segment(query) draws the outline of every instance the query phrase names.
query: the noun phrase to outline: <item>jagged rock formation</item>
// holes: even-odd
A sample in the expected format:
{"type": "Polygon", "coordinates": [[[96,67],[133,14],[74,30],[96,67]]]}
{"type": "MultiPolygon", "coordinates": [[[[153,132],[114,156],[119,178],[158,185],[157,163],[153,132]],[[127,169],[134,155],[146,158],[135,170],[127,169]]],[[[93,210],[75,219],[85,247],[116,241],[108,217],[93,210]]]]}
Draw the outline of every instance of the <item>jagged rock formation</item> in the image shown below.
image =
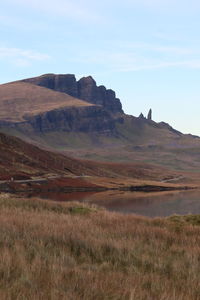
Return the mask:
{"type": "Polygon", "coordinates": [[[90,75],[89,77],[85,77],[81,78],[78,82],[78,98],[82,99],[91,103],[97,104],[102,106],[108,110],[113,112],[114,113],[121,112],[122,114],[122,106],[119,99],[117,99],[114,91],[110,89],[107,89],[103,86],[97,86],[95,81],[90,75]]]}
{"type": "Polygon", "coordinates": [[[139,117],[137,118],[144,119],[146,118],[144,116],[143,113],[140,113],[139,117]]]}
{"type": "Polygon", "coordinates": [[[57,91],[61,92],[66,93],[74,97],[78,97],[78,91],[77,82],[75,76],[72,74],[60,75],[50,74],[46,74],[41,76],[27,79],[21,81],[31,83],[36,85],[44,87],[57,91]]]}
{"type": "Polygon", "coordinates": [[[52,74],[46,74],[41,76],[33,78],[22,80],[26,82],[41,86],[61,92],[66,93],[74,97],[87,101],[87,102],[103,106],[107,110],[111,111],[113,113],[123,113],[122,106],[120,100],[116,96],[114,91],[110,89],[107,89],[103,86],[97,86],[95,80],[90,76],[81,78],[78,82],[73,74],[60,75],[52,74]]]}
{"type": "Polygon", "coordinates": [[[147,118],[148,120],[152,120],[152,109],[150,109],[148,113],[147,118]]]}

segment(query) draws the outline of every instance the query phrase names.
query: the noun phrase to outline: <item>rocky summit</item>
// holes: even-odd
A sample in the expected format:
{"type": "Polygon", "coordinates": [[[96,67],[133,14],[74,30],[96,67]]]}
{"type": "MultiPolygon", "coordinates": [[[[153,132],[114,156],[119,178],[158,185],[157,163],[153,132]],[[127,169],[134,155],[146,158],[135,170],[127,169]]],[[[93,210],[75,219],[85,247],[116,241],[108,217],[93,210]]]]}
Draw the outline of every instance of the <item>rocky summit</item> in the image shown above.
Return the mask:
{"type": "MultiPolygon", "coordinates": [[[[123,122],[122,113],[111,110],[112,104],[110,104],[109,108],[99,104],[93,104],[89,101],[71,96],[72,94],[76,94],[72,80],[72,86],[70,86],[71,79],[74,77],[66,75],[64,80],[62,81],[63,76],[45,76],[47,75],[33,79],[38,84],[32,83],[32,79],[31,79],[0,85],[0,124],[1,128],[8,128],[24,134],[28,137],[32,134],[44,134],[48,132],[59,131],[68,132],[79,132],[109,135],[113,135],[116,134],[116,123],[120,123],[123,122]],[[59,92],[58,89],[65,90],[65,92],[59,92]],[[42,82],[40,82],[40,78],[42,78],[42,82]],[[70,95],[66,91],[69,91],[70,95]]],[[[83,94],[89,98],[89,93],[86,88],[85,91],[82,87],[83,94]]],[[[113,104],[115,101],[113,98],[113,104]]]]}
{"type": "Polygon", "coordinates": [[[122,106],[120,100],[116,96],[114,91],[110,89],[107,89],[103,86],[97,86],[96,81],[90,76],[81,78],[79,81],[77,81],[75,75],[71,74],[58,75],[54,74],[46,74],[41,76],[33,78],[22,80],[25,82],[48,88],[59,92],[66,93],[76,98],[78,98],[94,104],[100,105],[110,111],[114,113],[123,113],[122,106]]]}

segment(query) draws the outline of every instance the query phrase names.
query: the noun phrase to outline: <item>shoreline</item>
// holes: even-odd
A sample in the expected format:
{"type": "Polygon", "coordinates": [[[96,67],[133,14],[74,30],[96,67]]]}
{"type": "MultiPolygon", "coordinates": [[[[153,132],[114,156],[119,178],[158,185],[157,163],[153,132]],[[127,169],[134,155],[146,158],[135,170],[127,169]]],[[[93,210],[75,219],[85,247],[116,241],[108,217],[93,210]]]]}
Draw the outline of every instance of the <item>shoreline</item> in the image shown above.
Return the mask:
{"type": "Polygon", "coordinates": [[[172,185],[164,185],[156,184],[145,184],[143,183],[135,185],[130,185],[122,187],[121,186],[111,187],[102,186],[98,185],[88,182],[73,182],[71,186],[66,182],[61,182],[66,178],[58,178],[60,179],[55,181],[43,178],[44,179],[32,180],[6,181],[0,184],[0,193],[7,193],[16,194],[28,192],[53,192],[62,193],[85,192],[91,192],[116,191],[144,192],[147,193],[153,192],[176,191],[182,190],[184,191],[197,189],[197,186],[193,186],[183,185],[185,186],[177,185],[178,186],[172,185]]]}

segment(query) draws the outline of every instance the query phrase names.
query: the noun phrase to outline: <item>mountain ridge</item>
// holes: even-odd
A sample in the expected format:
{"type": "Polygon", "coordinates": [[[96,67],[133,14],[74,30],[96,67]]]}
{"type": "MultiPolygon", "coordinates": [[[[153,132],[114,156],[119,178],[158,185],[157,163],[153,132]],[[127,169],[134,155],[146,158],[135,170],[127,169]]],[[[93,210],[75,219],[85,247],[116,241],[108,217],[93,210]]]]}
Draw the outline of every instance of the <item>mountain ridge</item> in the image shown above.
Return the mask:
{"type": "Polygon", "coordinates": [[[56,151],[71,155],[78,158],[84,158],[94,160],[123,162],[140,161],[161,165],[166,165],[176,169],[182,169],[187,168],[196,169],[200,167],[199,159],[200,151],[200,138],[196,136],[183,134],[164,122],[157,123],[152,120],[152,111],[146,119],[142,114],[138,117],[128,115],[123,112],[120,100],[116,97],[115,92],[102,86],[98,86],[92,76],[84,77],[77,81],[74,74],[46,74],[40,76],[0,85],[0,131],[17,136],[27,141],[49,150],[56,151]],[[74,97],[75,96],[82,97],[82,99],[74,97]]]}
{"type": "Polygon", "coordinates": [[[27,82],[36,85],[45,87],[52,90],[60,92],[65,93],[73,97],[81,99],[89,102],[94,104],[101,105],[106,108],[106,109],[115,113],[123,113],[122,106],[120,100],[116,96],[114,91],[110,89],[106,89],[103,85],[97,87],[96,81],[90,76],[84,77],[77,81],[74,74],[45,74],[40,76],[22,80],[22,82],[27,82]]]}

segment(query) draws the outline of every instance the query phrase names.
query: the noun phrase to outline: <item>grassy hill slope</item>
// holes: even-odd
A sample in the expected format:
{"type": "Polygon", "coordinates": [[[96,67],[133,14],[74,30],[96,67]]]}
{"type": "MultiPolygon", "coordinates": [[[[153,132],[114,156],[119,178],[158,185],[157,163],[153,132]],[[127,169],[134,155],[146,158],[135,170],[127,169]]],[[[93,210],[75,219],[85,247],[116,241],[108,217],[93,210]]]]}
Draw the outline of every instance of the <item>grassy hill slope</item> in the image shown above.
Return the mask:
{"type": "Polygon", "coordinates": [[[179,300],[199,300],[200,265],[199,254],[200,237],[199,216],[172,217],[165,219],[156,218],[151,220],[147,218],[107,212],[97,208],[78,203],[59,203],[30,199],[16,199],[7,195],[0,195],[0,251],[0,299],[60,299],[95,300],[109,299],[124,300],[133,299],[142,300],[147,299],[158,300],[162,299],[179,300]]]}
{"type": "Polygon", "coordinates": [[[41,113],[49,111],[66,107],[72,107],[92,106],[92,104],[73,97],[63,93],[58,92],[38,86],[33,85],[28,83],[20,82],[15,82],[17,83],[12,83],[0,85],[0,121],[16,122],[20,122],[26,120],[26,117],[32,115],[37,115],[41,113]]]}

